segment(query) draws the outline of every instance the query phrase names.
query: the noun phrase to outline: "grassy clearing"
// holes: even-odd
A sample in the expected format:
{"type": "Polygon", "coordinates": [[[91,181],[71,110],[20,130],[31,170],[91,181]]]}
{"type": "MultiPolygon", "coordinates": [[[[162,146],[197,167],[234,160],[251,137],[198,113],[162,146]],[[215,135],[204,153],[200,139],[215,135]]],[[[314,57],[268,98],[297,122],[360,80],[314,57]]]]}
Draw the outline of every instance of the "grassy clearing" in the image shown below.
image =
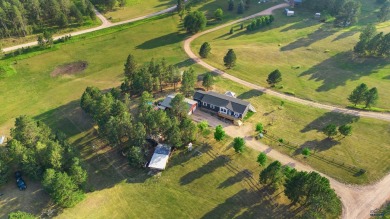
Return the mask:
{"type": "Polygon", "coordinates": [[[314,158],[305,159],[300,153],[300,151],[292,150],[278,145],[277,143],[264,140],[263,141],[279,151],[286,153],[303,162],[306,162],[319,171],[327,174],[343,182],[362,184],[375,181],[381,178],[390,171],[390,124],[386,122],[372,119],[360,118],[303,106],[292,102],[285,101],[284,106],[280,109],[281,100],[262,93],[255,90],[250,90],[228,80],[218,77],[216,88],[221,93],[227,90],[235,92],[239,98],[249,101],[255,107],[258,112],[245,121],[246,125],[252,126],[254,131],[255,124],[259,122],[263,123],[265,129],[271,134],[300,146],[301,148],[307,147],[319,154],[368,170],[366,174],[358,177],[351,173],[343,169],[314,158]],[[345,138],[338,136],[333,140],[328,140],[321,130],[329,123],[333,123],[339,126],[344,124],[351,123],[353,130],[353,135],[345,138]]]}
{"type": "MultiPolygon", "coordinates": [[[[377,86],[380,96],[377,107],[385,109],[390,109],[390,96],[385,93],[390,84],[389,78],[390,66],[390,59],[363,59],[354,57],[351,50],[358,40],[359,31],[363,26],[357,26],[346,29],[333,28],[332,24],[323,24],[312,18],[314,14],[296,9],[296,17],[287,17],[279,10],[275,12],[276,19],[272,25],[259,31],[252,32],[240,31],[238,23],[235,27],[236,31],[233,35],[228,34],[231,26],[205,35],[195,40],[192,46],[193,51],[198,51],[203,42],[209,42],[212,48],[211,54],[205,61],[221,69],[226,69],[223,65],[223,58],[229,48],[234,49],[237,55],[237,66],[227,72],[238,77],[267,87],[266,78],[271,71],[278,69],[282,72],[283,81],[281,83],[283,87],[280,92],[292,92],[299,97],[316,101],[340,105],[348,105],[347,96],[357,85],[364,82],[370,87],[377,86]]],[[[375,20],[375,11],[379,5],[365,0],[362,7],[364,9],[360,24],[366,24],[375,20]]],[[[390,22],[377,24],[378,31],[390,32],[390,22]]]]}
{"type": "Polygon", "coordinates": [[[122,8],[115,8],[115,10],[104,13],[104,16],[112,22],[117,22],[126,20],[146,15],[163,10],[170,7],[174,6],[177,2],[173,0],[146,0],[148,1],[142,0],[126,0],[126,5],[122,8]]]}

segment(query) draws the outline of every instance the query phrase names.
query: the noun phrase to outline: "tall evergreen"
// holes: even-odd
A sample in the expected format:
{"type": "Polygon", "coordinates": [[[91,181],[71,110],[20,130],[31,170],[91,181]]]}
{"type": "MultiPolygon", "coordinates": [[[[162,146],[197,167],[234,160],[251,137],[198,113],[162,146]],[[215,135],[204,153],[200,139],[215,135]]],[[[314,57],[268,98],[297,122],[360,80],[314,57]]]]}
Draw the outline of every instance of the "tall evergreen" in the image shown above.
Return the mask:
{"type": "Polygon", "coordinates": [[[233,49],[229,49],[223,60],[224,60],[224,65],[229,68],[233,67],[234,66],[235,66],[236,60],[236,58],[237,60],[236,55],[233,49]]]}

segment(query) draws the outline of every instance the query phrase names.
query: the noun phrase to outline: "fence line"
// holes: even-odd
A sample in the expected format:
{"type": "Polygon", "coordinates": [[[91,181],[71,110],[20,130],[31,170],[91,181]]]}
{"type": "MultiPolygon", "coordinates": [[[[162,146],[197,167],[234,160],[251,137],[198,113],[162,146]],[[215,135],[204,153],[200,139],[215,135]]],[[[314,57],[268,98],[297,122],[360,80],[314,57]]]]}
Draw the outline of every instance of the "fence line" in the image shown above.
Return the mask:
{"type": "MultiPolygon", "coordinates": [[[[322,155],[318,154],[314,151],[310,156],[323,161],[327,163],[343,169],[352,173],[364,173],[367,171],[366,170],[350,164],[348,164],[344,162],[334,158],[331,158],[325,155],[322,155]]],[[[272,141],[278,142],[277,143],[281,146],[283,146],[292,150],[298,150],[302,148],[297,144],[287,141],[280,142],[278,137],[275,136],[267,133],[268,134],[264,134],[264,136],[272,141]]]]}

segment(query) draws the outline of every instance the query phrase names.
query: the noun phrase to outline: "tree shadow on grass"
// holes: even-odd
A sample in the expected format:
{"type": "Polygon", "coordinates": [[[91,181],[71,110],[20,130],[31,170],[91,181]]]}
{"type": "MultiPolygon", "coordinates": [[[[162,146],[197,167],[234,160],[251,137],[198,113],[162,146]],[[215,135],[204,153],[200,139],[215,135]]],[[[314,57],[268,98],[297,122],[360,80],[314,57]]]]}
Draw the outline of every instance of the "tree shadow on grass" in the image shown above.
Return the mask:
{"type": "Polygon", "coordinates": [[[258,90],[254,89],[247,91],[237,96],[238,99],[244,99],[242,100],[249,99],[256,97],[262,96],[264,93],[258,90]]]}
{"type": "Polygon", "coordinates": [[[173,65],[176,67],[179,68],[187,68],[191,66],[195,63],[192,59],[189,58],[185,60],[177,63],[173,65]]]}
{"type": "Polygon", "coordinates": [[[301,145],[301,147],[295,151],[293,155],[295,156],[301,154],[303,149],[306,148],[310,149],[312,151],[320,152],[328,150],[337,145],[341,143],[336,139],[329,138],[325,138],[322,140],[315,140],[307,141],[301,145]]]}
{"type": "Polygon", "coordinates": [[[337,126],[345,125],[346,124],[350,124],[358,121],[361,118],[358,116],[346,114],[343,114],[336,111],[331,111],[333,112],[328,112],[319,117],[308,124],[299,132],[304,133],[314,130],[321,132],[327,125],[331,124],[335,124],[337,126]]]}
{"type": "Polygon", "coordinates": [[[314,25],[316,25],[320,22],[318,20],[308,19],[310,18],[306,18],[296,22],[293,24],[286,27],[279,31],[282,32],[286,32],[291,30],[295,30],[307,28],[314,25]]]}
{"type": "Polygon", "coordinates": [[[64,133],[69,137],[73,136],[81,132],[85,131],[89,129],[93,126],[93,122],[91,118],[81,109],[79,100],[75,100],[70,102],[69,103],[48,111],[44,113],[34,117],[34,119],[42,121],[52,129],[54,130],[58,130],[64,133]]]}
{"type": "Polygon", "coordinates": [[[353,30],[349,30],[349,31],[344,32],[341,34],[340,34],[334,39],[331,41],[333,42],[346,38],[352,36],[358,32],[358,31],[353,30]]]}
{"type": "Polygon", "coordinates": [[[193,171],[181,177],[180,181],[181,185],[185,185],[189,184],[197,179],[201,178],[202,176],[213,172],[220,167],[221,167],[228,163],[229,162],[229,158],[225,156],[221,155],[210,161],[206,164],[196,170],[193,171]]]}
{"type": "Polygon", "coordinates": [[[221,189],[226,188],[240,182],[249,176],[248,175],[247,171],[249,170],[244,170],[237,173],[237,174],[228,178],[218,186],[218,189],[221,189]]]}
{"type": "Polygon", "coordinates": [[[266,194],[262,193],[261,195],[257,192],[246,190],[248,189],[243,189],[232,196],[226,199],[224,203],[222,203],[217,206],[212,210],[201,217],[202,219],[227,218],[241,218],[245,219],[250,218],[291,218],[295,215],[290,210],[289,206],[285,205],[274,205],[270,200],[270,198],[266,198],[266,194]]]}
{"type": "Polygon", "coordinates": [[[175,33],[171,33],[149,40],[148,40],[137,46],[136,45],[136,49],[153,49],[177,43],[183,41],[187,34],[174,32],[175,33]]]}
{"type": "Polygon", "coordinates": [[[337,31],[332,31],[320,29],[317,29],[317,30],[311,33],[305,38],[301,38],[287,45],[280,48],[281,51],[287,51],[296,49],[302,47],[307,47],[316,42],[326,38],[334,34],[337,31]]]}
{"type": "Polygon", "coordinates": [[[299,77],[310,76],[309,80],[322,81],[322,84],[315,91],[321,92],[328,91],[336,88],[340,86],[344,86],[347,81],[352,81],[359,80],[361,77],[370,75],[377,72],[377,70],[389,64],[389,59],[371,58],[355,58],[353,52],[349,51],[340,53],[326,60],[319,64],[314,66],[308,70],[300,74],[299,77]]]}
{"type": "Polygon", "coordinates": [[[385,79],[390,80],[390,74],[386,76],[381,79],[385,79]]]}

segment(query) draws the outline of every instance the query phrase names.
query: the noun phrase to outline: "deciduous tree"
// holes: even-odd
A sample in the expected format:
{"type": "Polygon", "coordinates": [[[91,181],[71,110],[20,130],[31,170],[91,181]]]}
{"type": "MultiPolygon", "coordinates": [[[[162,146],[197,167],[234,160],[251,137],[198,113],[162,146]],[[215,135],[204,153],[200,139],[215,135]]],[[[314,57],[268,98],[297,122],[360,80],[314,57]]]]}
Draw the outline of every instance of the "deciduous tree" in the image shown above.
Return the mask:
{"type": "Polygon", "coordinates": [[[267,157],[265,153],[261,152],[258,156],[257,159],[257,163],[258,161],[259,165],[264,166],[265,166],[265,165],[267,161],[267,157]]]}
{"type": "Polygon", "coordinates": [[[363,83],[362,83],[354,89],[350,95],[349,94],[348,100],[356,106],[357,104],[362,103],[365,99],[365,94],[367,93],[368,89],[367,85],[363,83]]]}
{"type": "Polygon", "coordinates": [[[376,103],[379,97],[378,92],[376,87],[375,87],[373,88],[372,88],[366,92],[364,96],[365,96],[364,98],[365,106],[366,108],[370,107],[376,103]]]}
{"type": "Polygon", "coordinates": [[[267,82],[269,84],[273,87],[276,84],[282,81],[282,77],[281,72],[277,69],[275,70],[268,75],[267,82]]]}
{"type": "Polygon", "coordinates": [[[207,20],[205,16],[202,12],[198,11],[194,11],[185,16],[184,21],[184,26],[188,33],[196,33],[202,30],[206,27],[207,20]]]}
{"type": "Polygon", "coordinates": [[[222,20],[223,14],[223,10],[220,8],[216,9],[216,11],[214,12],[214,16],[216,20],[222,20]]]}
{"type": "Polygon", "coordinates": [[[240,137],[236,137],[236,139],[235,137],[233,143],[233,147],[235,151],[235,152],[240,153],[242,153],[244,151],[245,147],[245,141],[244,139],[240,137]]]}
{"type": "Polygon", "coordinates": [[[345,136],[347,136],[351,135],[352,131],[352,126],[350,125],[343,125],[339,127],[338,130],[340,133],[341,134],[345,136]]]}
{"type": "Polygon", "coordinates": [[[215,140],[219,141],[223,140],[226,134],[225,135],[225,131],[224,131],[222,126],[221,125],[217,125],[219,126],[216,126],[214,136],[215,140]]]}
{"type": "Polygon", "coordinates": [[[330,124],[326,126],[323,130],[324,134],[327,135],[328,138],[332,138],[330,137],[337,135],[337,126],[334,124],[330,124]]]}

